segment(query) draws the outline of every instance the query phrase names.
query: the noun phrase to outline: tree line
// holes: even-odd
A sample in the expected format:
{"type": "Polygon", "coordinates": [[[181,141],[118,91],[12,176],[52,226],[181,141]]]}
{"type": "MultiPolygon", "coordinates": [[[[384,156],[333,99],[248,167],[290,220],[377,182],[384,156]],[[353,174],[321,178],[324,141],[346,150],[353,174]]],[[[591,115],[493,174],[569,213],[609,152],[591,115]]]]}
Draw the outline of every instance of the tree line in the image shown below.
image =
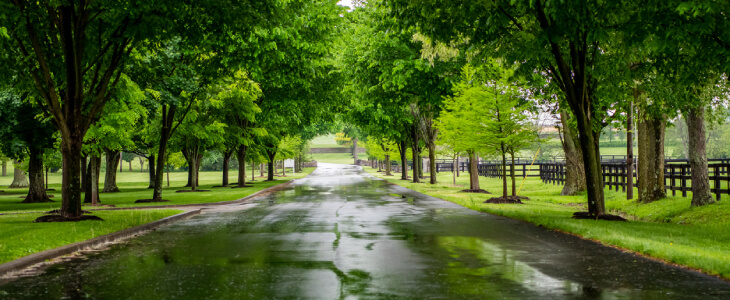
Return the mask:
{"type": "MultiPolygon", "coordinates": [[[[273,181],[273,161],[303,152],[307,140],[327,130],[325,126],[344,105],[339,90],[341,79],[335,74],[331,54],[344,8],[335,1],[173,1],[157,0],[141,2],[67,0],[61,1],[17,1],[0,3],[0,61],[7,71],[0,75],[0,89],[2,152],[7,156],[28,162],[30,189],[25,202],[49,201],[40,171],[45,153],[58,149],[62,158],[62,184],[60,216],[68,221],[82,218],[82,203],[98,204],[101,158],[106,157],[107,170],[116,170],[121,149],[148,159],[151,197],[145,201],[163,201],[163,174],[172,154],[180,153],[190,168],[189,181],[192,190],[196,189],[198,170],[205,152],[215,150],[223,155],[223,186],[228,185],[228,163],[235,154],[241,171],[245,169],[245,162],[268,163],[268,179],[273,181]]],[[[115,192],[115,172],[107,172],[104,191],[115,192]]],[[[237,186],[245,187],[245,174],[239,172],[237,186]]]]}
{"type": "MultiPolygon", "coordinates": [[[[350,84],[345,90],[352,103],[348,117],[360,130],[352,132],[360,138],[372,138],[385,148],[396,148],[405,166],[405,151],[410,148],[415,162],[427,151],[433,171],[438,143],[446,152],[466,154],[474,165],[480,156],[497,155],[504,162],[534,140],[536,133],[526,125],[531,117],[547,110],[558,118],[559,134],[568,172],[563,196],[586,192],[590,218],[601,218],[606,215],[599,143],[604,128],[618,126],[637,136],[639,201],[645,203],[664,198],[664,143],[667,124],[686,124],[686,154],[692,169],[692,207],[714,203],[708,178],[706,123],[721,123],[728,117],[727,48],[730,36],[726,13],[729,7],[726,3],[699,1],[489,1],[396,0],[361,3],[350,15],[339,63],[350,84]]],[[[419,163],[414,163],[412,181],[419,182],[419,163]]],[[[480,189],[475,175],[469,189],[480,189]]],[[[506,177],[502,196],[508,195],[506,177]]],[[[430,183],[435,184],[436,176],[431,172],[430,183]]],[[[477,174],[475,164],[470,173],[477,174]]]]}

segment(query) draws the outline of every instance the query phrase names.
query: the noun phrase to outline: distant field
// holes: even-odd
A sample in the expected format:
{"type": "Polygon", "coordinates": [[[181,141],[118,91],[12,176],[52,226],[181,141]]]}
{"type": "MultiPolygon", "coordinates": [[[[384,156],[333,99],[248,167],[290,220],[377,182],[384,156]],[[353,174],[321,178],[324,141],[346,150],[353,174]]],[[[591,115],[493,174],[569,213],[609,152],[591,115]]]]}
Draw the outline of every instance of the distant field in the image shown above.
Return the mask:
{"type": "Polygon", "coordinates": [[[310,148],[328,148],[341,147],[343,148],[348,146],[346,146],[337,144],[335,140],[335,136],[334,134],[331,134],[327,135],[319,136],[313,139],[310,143],[310,148]]]}
{"type": "MultiPolygon", "coordinates": [[[[327,153],[325,154],[310,154],[313,160],[315,160],[318,162],[330,163],[343,164],[353,164],[354,160],[351,154],[347,153],[327,153]]],[[[364,154],[360,154],[358,158],[365,159],[368,157],[364,154]]]]}

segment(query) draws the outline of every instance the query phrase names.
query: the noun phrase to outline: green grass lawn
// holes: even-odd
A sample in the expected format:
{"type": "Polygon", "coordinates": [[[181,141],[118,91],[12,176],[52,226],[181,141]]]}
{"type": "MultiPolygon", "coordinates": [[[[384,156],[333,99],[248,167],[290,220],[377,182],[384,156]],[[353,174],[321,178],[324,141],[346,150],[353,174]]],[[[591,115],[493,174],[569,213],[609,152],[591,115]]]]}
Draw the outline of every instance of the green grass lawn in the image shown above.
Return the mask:
{"type": "MultiPolygon", "coordinates": [[[[292,174],[288,171],[286,177],[277,176],[275,181],[262,181],[266,178],[256,178],[257,181],[249,182],[254,187],[242,188],[212,188],[221,184],[222,176],[220,171],[200,172],[200,190],[211,190],[207,192],[183,193],[176,193],[175,190],[190,189],[183,186],[187,183],[187,172],[176,172],[170,173],[170,188],[164,181],[163,198],[171,202],[155,203],[145,203],[135,204],[135,200],[152,198],[152,190],[148,188],[148,177],[147,173],[128,172],[118,173],[117,184],[121,191],[120,193],[100,193],[100,200],[102,204],[110,204],[119,207],[134,207],[164,205],[187,204],[207,203],[237,200],[260,190],[294,179],[304,177],[312,172],[315,168],[305,168],[303,173],[292,174]]],[[[60,207],[61,173],[54,173],[49,176],[50,188],[57,190],[48,193],[55,196],[52,203],[22,204],[20,197],[27,193],[27,189],[11,189],[3,188],[5,192],[0,194],[0,212],[31,211],[45,211],[60,207]]],[[[237,175],[237,171],[231,171],[229,178],[231,182],[235,182],[237,175]]],[[[12,179],[2,178],[0,182],[3,186],[9,185],[12,179]]],[[[251,179],[249,170],[247,180],[251,179]]],[[[102,187],[104,177],[101,175],[102,187]]]]}
{"type": "MultiPolygon", "coordinates": [[[[452,182],[452,173],[440,173],[438,177],[439,183],[432,185],[426,183],[416,184],[399,180],[400,173],[387,178],[375,169],[364,167],[368,172],[378,177],[387,179],[393,183],[479,211],[522,220],[549,228],[568,232],[609,245],[620,247],[659,259],[697,269],[710,274],[730,278],[730,201],[722,201],[709,206],[696,208],[690,207],[690,198],[672,197],[648,204],[639,204],[635,201],[625,200],[625,193],[613,191],[606,191],[606,207],[614,213],[629,218],[631,222],[615,222],[571,219],[572,213],[586,210],[586,196],[559,196],[562,186],[542,183],[538,178],[528,178],[520,194],[529,198],[524,205],[492,204],[482,203],[495,195],[461,193],[457,191],[468,188],[468,175],[464,174],[457,179],[456,186],[452,182]]],[[[496,194],[501,194],[501,179],[480,177],[480,187],[496,194]]],[[[516,182],[519,189],[521,180],[516,182]]]]}
{"type": "MultiPolygon", "coordinates": [[[[0,264],[26,255],[80,241],[143,224],[182,212],[181,210],[168,209],[164,210],[151,209],[146,210],[112,211],[95,211],[94,215],[101,217],[105,221],[91,221],[60,223],[31,223],[42,214],[38,213],[0,215],[0,264]]],[[[120,207],[141,207],[155,205],[195,204],[237,200],[261,190],[293,179],[305,177],[316,168],[305,168],[303,173],[292,174],[288,172],[286,177],[278,176],[276,181],[262,181],[266,178],[256,178],[257,181],[249,182],[254,187],[242,188],[212,188],[221,183],[221,172],[200,172],[200,189],[208,189],[210,192],[182,193],[175,193],[176,190],[186,189],[187,173],[183,172],[170,173],[170,187],[164,186],[163,197],[171,202],[134,204],[137,199],[148,199],[152,197],[152,190],[148,188],[148,174],[138,172],[128,172],[118,173],[117,182],[121,193],[100,194],[102,204],[110,204],[120,207]]],[[[4,188],[5,192],[0,194],[0,213],[31,211],[43,211],[60,208],[61,173],[54,173],[49,176],[50,187],[57,190],[48,193],[55,195],[55,202],[38,204],[22,204],[20,197],[27,193],[27,189],[10,189],[4,188]]],[[[10,184],[12,177],[0,177],[0,185],[6,186],[10,184]]],[[[235,182],[238,172],[232,171],[230,175],[231,182],[235,182]]],[[[87,205],[86,209],[94,208],[87,205]]]]}
{"type": "MultiPolygon", "coordinates": [[[[321,153],[319,154],[310,154],[310,155],[314,161],[327,163],[346,164],[354,164],[354,159],[350,153],[321,153]]],[[[358,157],[362,159],[367,159],[367,155],[361,153],[358,157]]]]}
{"type": "Polygon", "coordinates": [[[33,223],[31,222],[42,214],[28,214],[6,215],[0,216],[0,263],[4,263],[12,260],[38,252],[85,240],[147,223],[180,213],[183,211],[170,209],[160,210],[111,211],[94,212],[94,215],[101,217],[105,221],[95,221],[52,223],[33,223]]]}

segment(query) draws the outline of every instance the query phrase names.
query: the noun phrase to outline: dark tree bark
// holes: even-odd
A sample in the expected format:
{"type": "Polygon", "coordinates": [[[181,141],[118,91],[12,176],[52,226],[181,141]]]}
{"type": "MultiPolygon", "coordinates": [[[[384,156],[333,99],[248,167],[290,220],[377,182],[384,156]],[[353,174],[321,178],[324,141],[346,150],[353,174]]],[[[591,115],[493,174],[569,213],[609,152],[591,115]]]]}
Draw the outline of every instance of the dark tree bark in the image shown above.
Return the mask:
{"type": "Polygon", "coordinates": [[[273,181],[275,172],[274,166],[275,162],[276,150],[267,149],[266,152],[267,155],[269,160],[268,165],[268,169],[267,180],[265,181],[273,181]]]}
{"type": "Polygon", "coordinates": [[[81,179],[81,189],[85,192],[87,187],[90,183],[89,184],[88,169],[88,158],[87,156],[83,156],[80,161],[81,179]]]}
{"type": "Polygon", "coordinates": [[[502,159],[502,170],[503,194],[503,198],[507,198],[508,194],[507,181],[508,175],[507,175],[506,154],[505,143],[501,141],[500,146],[501,153],[502,159]]]}
{"type": "Polygon", "coordinates": [[[30,146],[29,153],[29,168],[28,172],[29,178],[29,191],[22,203],[35,203],[52,202],[46,192],[43,176],[43,149],[35,149],[30,146]]]}
{"type": "Polygon", "coordinates": [[[715,202],[711,194],[709,178],[708,164],[706,154],[706,130],[704,122],[705,120],[705,111],[704,107],[688,109],[685,115],[688,131],[688,135],[689,161],[691,169],[692,206],[704,206],[715,202]]]}
{"type": "Polygon", "coordinates": [[[467,151],[469,156],[469,166],[470,186],[470,190],[478,190],[480,189],[478,173],[477,166],[477,160],[476,155],[474,151],[467,151]]]}
{"type": "Polygon", "coordinates": [[[148,166],[149,184],[148,189],[154,189],[155,187],[156,173],[155,165],[156,167],[155,160],[155,156],[153,155],[149,155],[148,160],[148,166]]]}
{"type": "Polygon", "coordinates": [[[390,155],[388,154],[386,155],[385,156],[385,168],[386,176],[392,176],[392,171],[391,173],[392,167],[390,159],[390,155]]]}
{"type": "Polygon", "coordinates": [[[645,119],[640,120],[637,127],[638,131],[638,202],[647,203],[666,197],[664,170],[664,140],[666,121],[666,117],[655,117],[647,115],[645,119]]]}
{"type": "Polygon", "coordinates": [[[511,179],[511,190],[512,188],[511,194],[512,196],[516,196],[516,185],[515,166],[515,154],[516,153],[512,152],[510,153],[511,159],[510,173],[511,179]]]}
{"type": "Polygon", "coordinates": [[[197,171],[199,167],[198,161],[197,157],[195,158],[190,160],[191,164],[190,164],[191,184],[191,190],[195,191],[197,189],[198,181],[198,173],[197,171]]]}
{"type": "Polygon", "coordinates": [[[419,168],[418,163],[419,163],[418,159],[419,155],[418,156],[419,149],[418,151],[419,142],[418,129],[417,124],[413,124],[412,133],[411,132],[412,138],[412,156],[413,164],[412,169],[413,175],[413,179],[412,179],[414,183],[420,183],[419,168]]]}
{"type": "MultiPolygon", "coordinates": [[[[29,183],[27,178],[24,172],[20,169],[16,167],[14,167],[13,180],[9,188],[24,188],[29,186],[29,183]]],[[[20,163],[16,160],[14,160],[14,164],[16,164],[20,163]]]]}
{"type": "Polygon", "coordinates": [[[2,175],[0,176],[4,177],[7,176],[7,161],[3,160],[2,163],[2,175]]]}
{"type": "Polygon", "coordinates": [[[119,151],[118,155],[119,171],[121,174],[123,171],[123,162],[122,157],[123,159],[123,155],[122,151],[119,151]]]}
{"type": "MultiPolygon", "coordinates": [[[[233,150],[227,150],[227,151],[223,153],[223,161],[222,178],[222,182],[221,186],[224,187],[228,187],[229,185],[229,170],[230,158],[231,158],[233,154],[233,150]]],[[[241,173],[240,164],[240,158],[239,161],[239,178],[241,173]]],[[[245,169],[244,172],[245,174],[245,169]]]]}
{"type": "Polygon", "coordinates": [[[134,171],[132,169],[132,161],[130,161],[132,160],[128,161],[129,171],[130,172],[134,171]]]}
{"type": "Polygon", "coordinates": [[[106,160],[106,164],[105,179],[104,186],[102,192],[105,193],[112,193],[119,192],[116,182],[116,172],[117,166],[120,160],[120,152],[116,151],[106,150],[105,152],[106,160]]]}
{"type": "Polygon", "coordinates": [[[398,145],[398,149],[400,154],[401,160],[401,179],[404,180],[408,180],[407,151],[407,145],[406,140],[402,140],[398,145]]]}
{"type": "Polygon", "coordinates": [[[578,142],[578,137],[576,133],[569,125],[569,113],[565,110],[561,108],[560,112],[562,127],[561,143],[564,151],[566,167],[566,177],[565,184],[561,192],[561,195],[575,195],[579,192],[585,191],[586,187],[585,172],[582,151],[578,142]]]}
{"type": "Polygon", "coordinates": [[[626,159],[627,167],[627,199],[633,199],[634,177],[634,167],[633,144],[633,121],[634,107],[633,102],[629,104],[629,109],[627,115],[627,161],[626,159]]]}
{"type": "Polygon", "coordinates": [[[430,180],[430,184],[437,184],[436,170],[435,172],[436,166],[436,138],[438,131],[437,129],[433,129],[434,133],[429,137],[428,145],[429,153],[429,166],[430,180]]]}
{"type": "Polygon", "coordinates": [[[97,205],[101,202],[99,196],[99,182],[101,162],[101,156],[95,155],[89,156],[89,164],[87,169],[88,183],[89,183],[87,187],[85,187],[84,203],[89,203],[93,206],[97,205]]]}
{"type": "Polygon", "coordinates": [[[240,145],[236,154],[238,162],[239,171],[238,174],[237,183],[239,187],[244,187],[245,185],[245,161],[247,153],[247,150],[248,146],[242,145],[241,146],[240,145]]]}

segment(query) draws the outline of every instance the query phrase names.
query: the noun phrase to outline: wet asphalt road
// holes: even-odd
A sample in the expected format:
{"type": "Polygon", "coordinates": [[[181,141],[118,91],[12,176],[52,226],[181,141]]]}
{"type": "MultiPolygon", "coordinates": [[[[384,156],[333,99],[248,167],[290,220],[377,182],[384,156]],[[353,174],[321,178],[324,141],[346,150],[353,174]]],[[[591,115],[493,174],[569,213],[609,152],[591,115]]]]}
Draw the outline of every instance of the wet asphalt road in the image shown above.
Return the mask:
{"type": "Polygon", "coordinates": [[[258,200],[254,203],[218,209],[114,246],[109,250],[53,266],[37,277],[21,278],[0,286],[0,299],[263,299],[272,298],[351,299],[622,299],[730,299],[730,283],[715,278],[669,266],[515,220],[479,213],[378,180],[354,166],[322,164],[309,178],[299,180],[287,190],[258,200]]]}

